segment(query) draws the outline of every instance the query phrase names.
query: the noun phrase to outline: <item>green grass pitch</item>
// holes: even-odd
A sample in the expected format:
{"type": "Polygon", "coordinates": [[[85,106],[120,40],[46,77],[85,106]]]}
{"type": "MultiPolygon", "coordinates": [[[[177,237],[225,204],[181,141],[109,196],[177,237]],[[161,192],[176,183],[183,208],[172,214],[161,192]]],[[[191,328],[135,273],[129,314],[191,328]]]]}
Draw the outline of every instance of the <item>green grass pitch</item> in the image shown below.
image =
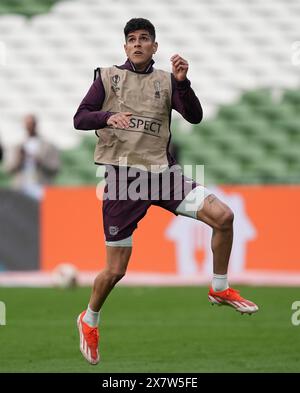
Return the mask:
{"type": "Polygon", "coordinates": [[[300,300],[300,294],[298,288],[285,288],[241,287],[243,296],[248,297],[259,304],[261,311],[251,316],[241,315],[229,307],[211,306],[207,300],[207,287],[136,287],[132,288],[120,286],[114,290],[103,308],[101,327],[101,362],[96,366],[90,366],[83,358],[79,350],[78,334],[75,321],[78,313],[85,307],[89,297],[90,289],[82,288],[71,290],[23,288],[0,288],[0,300],[6,303],[7,326],[0,326],[0,372],[211,372],[300,372],[300,326],[294,326],[291,322],[292,311],[291,306],[295,300],[300,300]]]}

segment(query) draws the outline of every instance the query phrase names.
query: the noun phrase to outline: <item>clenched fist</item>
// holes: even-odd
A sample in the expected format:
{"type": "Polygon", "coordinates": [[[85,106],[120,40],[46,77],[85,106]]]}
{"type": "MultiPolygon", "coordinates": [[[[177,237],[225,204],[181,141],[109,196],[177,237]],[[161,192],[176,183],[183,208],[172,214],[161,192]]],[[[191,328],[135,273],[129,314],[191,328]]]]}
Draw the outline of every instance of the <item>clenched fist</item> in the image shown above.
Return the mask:
{"type": "Polygon", "coordinates": [[[177,81],[182,81],[186,79],[187,73],[189,66],[187,61],[177,54],[176,54],[171,57],[172,67],[172,72],[174,76],[177,81]]]}

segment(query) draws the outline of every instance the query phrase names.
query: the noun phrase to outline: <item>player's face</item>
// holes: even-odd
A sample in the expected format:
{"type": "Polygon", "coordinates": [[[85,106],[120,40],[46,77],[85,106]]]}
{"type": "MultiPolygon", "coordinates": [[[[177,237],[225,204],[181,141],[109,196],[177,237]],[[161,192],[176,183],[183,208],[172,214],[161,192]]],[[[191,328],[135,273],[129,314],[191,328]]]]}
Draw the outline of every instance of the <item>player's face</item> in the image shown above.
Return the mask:
{"type": "Polygon", "coordinates": [[[148,31],[144,30],[137,30],[129,33],[127,37],[127,40],[124,46],[125,51],[130,61],[135,65],[138,70],[143,70],[148,64],[152,58],[153,54],[157,51],[157,43],[153,41],[148,31]]]}

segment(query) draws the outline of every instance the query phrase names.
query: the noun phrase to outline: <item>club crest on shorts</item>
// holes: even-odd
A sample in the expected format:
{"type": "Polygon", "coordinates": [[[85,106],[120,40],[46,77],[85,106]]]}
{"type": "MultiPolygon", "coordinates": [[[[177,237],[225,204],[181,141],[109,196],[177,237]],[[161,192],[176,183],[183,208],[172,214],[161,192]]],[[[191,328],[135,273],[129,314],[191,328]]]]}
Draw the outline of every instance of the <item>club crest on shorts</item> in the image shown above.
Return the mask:
{"type": "Polygon", "coordinates": [[[119,232],[119,227],[117,226],[109,226],[109,231],[110,235],[114,236],[118,234],[117,233],[119,232]]]}

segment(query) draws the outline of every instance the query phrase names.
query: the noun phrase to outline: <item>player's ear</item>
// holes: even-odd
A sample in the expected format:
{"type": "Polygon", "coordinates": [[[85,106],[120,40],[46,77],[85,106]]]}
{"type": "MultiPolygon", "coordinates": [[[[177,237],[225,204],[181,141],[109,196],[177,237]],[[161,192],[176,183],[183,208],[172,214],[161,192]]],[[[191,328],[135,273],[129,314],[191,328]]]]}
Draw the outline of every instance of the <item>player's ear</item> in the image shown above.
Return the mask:
{"type": "Polygon", "coordinates": [[[153,45],[153,53],[154,55],[157,51],[158,47],[158,43],[156,42],[154,42],[153,45]]]}
{"type": "Polygon", "coordinates": [[[125,53],[127,54],[127,43],[125,43],[124,46],[125,53]]]}

